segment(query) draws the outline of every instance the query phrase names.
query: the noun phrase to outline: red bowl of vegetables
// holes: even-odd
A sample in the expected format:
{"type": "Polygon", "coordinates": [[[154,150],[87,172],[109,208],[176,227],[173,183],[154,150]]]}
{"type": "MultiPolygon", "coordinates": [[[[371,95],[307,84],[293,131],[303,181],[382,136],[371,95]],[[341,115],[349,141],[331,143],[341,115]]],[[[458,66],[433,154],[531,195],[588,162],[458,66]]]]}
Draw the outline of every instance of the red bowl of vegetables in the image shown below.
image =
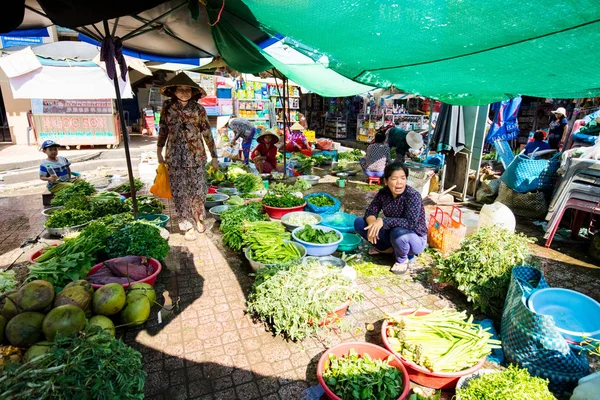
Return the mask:
{"type": "MultiPolygon", "coordinates": [[[[147,283],[153,286],[156,281],[158,276],[162,270],[162,265],[158,260],[151,258],[131,256],[117,258],[105,261],[94,266],[86,276],[86,280],[90,281],[91,285],[96,289],[101,288],[104,284],[113,283],[110,281],[121,283],[124,288],[127,288],[131,285],[137,283],[147,283]],[[127,278],[123,279],[106,279],[106,283],[99,283],[100,274],[110,277],[107,270],[109,265],[114,267],[111,270],[112,276],[118,278],[117,276],[118,272],[112,272],[115,271],[122,271],[124,275],[127,271],[127,267],[124,263],[128,263],[129,266],[138,265],[130,263],[127,261],[135,261],[135,258],[144,260],[139,265],[143,265],[145,268],[147,277],[139,279],[143,273],[143,269],[139,269],[141,273],[139,277],[134,280],[133,275],[128,282],[127,278]],[[95,278],[89,278],[95,275],[95,278]]],[[[132,275],[134,267],[130,267],[132,275]]],[[[135,272],[139,272],[137,268],[135,272]]]]}
{"type": "Polygon", "coordinates": [[[287,208],[269,207],[271,206],[264,205],[264,209],[267,214],[270,218],[277,219],[281,219],[281,217],[291,212],[302,211],[304,211],[306,205],[306,201],[305,203],[299,206],[287,208]]]}
{"type": "MultiPolygon", "coordinates": [[[[398,370],[401,382],[393,381],[400,384],[398,400],[402,400],[407,399],[410,391],[410,384],[408,372],[399,359],[387,350],[379,346],[373,344],[360,342],[350,342],[337,345],[324,352],[319,361],[317,367],[317,377],[320,384],[323,388],[327,398],[333,400],[341,400],[343,399],[334,393],[335,388],[328,385],[332,381],[328,376],[328,371],[332,364],[330,359],[330,355],[335,356],[338,360],[349,355],[352,350],[358,354],[359,358],[363,358],[367,354],[373,361],[389,359],[389,365],[398,370]]],[[[352,372],[357,379],[366,378],[366,372],[358,369],[352,372]]],[[[369,391],[369,386],[364,384],[364,381],[358,382],[355,383],[360,387],[361,395],[363,390],[369,391]]],[[[365,398],[371,398],[365,393],[365,398]]],[[[384,386],[391,383],[388,381],[384,386]]],[[[372,393],[372,395],[377,395],[377,393],[372,393]]]]}
{"type": "MultiPolygon", "coordinates": [[[[35,260],[39,257],[46,251],[48,250],[48,247],[44,247],[33,252],[28,256],[28,261],[33,264],[36,264],[39,263],[35,260]]],[[[52,244],[51,247],[56,247],[59,245],[57,244],[52,244]]]]}
{"type": "MultiPolygon", "coordinates": [[[[426,368],[404,358],[400,354],[396,352],[388,339],[388,330],[391,325],[388,320],[384,320],[381,329],[381,336],[385,347],[397,357],[406,368],[411,381],[423,386],[436,389],[450,389],[455,388],[458,381],[461,377],[472,374],[482,368],[486,357],[484,357],[476,364],[470,368],[455,372],[433,372],[426,368]]],[[[414,314],[418,316],[430,314],[431,310],[420,309],[414,314]]],[[[396,313],[399,315],[408,315],[414,313],[416,309],[409,309],[396,313]]]]}

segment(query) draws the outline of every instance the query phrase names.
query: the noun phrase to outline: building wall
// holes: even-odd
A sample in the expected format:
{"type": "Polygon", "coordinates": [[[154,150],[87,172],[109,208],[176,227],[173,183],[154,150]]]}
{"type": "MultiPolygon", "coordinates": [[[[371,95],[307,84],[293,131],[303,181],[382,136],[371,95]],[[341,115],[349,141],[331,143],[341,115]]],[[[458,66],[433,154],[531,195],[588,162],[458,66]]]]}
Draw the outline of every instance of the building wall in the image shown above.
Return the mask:
{"type": "Polygon", "coordinates": [[[29,124],[27,118],[27,113],[31,108],[31,100],[27,99],[14,99],[12,91],[9,84],[8,79],[4,72],[0,68],[0,89],[2,93],[7,114],[7,118],[13,143],[18,144],[27,144],[36,145],[33,131],[28,132],[29,124]],[[29,137],[29,144],[28,141],[28,135],[29,137]]]}

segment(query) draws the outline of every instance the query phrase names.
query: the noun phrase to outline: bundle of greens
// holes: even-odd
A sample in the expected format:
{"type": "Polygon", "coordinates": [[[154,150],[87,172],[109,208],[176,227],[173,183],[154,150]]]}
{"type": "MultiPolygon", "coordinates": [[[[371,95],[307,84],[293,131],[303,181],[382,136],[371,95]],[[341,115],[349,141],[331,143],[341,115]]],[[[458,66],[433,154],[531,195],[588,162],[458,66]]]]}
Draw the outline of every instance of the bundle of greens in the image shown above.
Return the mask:
{"type": "Polygon", "coordinates": [[[15,271],[11,270],[0,270],[0,295],[16,288],[16,284],[15,271]]]}
{"type": "Polygon", "coordinates": [[[245,202],[243,198],[237,195],[233,195],[235,196],[231,196],[227,201],[226,204],[231,205],[244,205],[245,203],[245,202]]]}
{"type": "Polygon", "coordinates": [[[106,251],[109,258],[115,258],[127,256],[143,256],[153,258],[159,260],[164,260],[169,251],[168,241],[163,238],[160,234],[160,229],[153,225],[143,221],[135,221],[129,223],[109,237],[106,251]]]}
{"type": "Polygon", "coordinates": [[[340,274],[338,269],[322,266],[317,260],[308,262],[298,262],[260,268],[256,274],[256,278],[247,301],[248,311],[266,324],[271,326],[275,334],[281,334],[293,340],[301,340],[324,329],[319,322],[331,317],[332,311],[348,300],[359,301],[363,298],[362,293],[352,285],[352,282],[340,274]]]}
{"type": "Polygon", "coordinates": [[[54,257],[47,261],[30,265],[29,270],[28,281],[39,280],[44,280],[50,282],[55,288],[57,292],[61,290],[69,283],[75,280],[81,279],[85,277],[92,267],[93,259],[92,254],[81,252],[71,253],[58,257],[54,257]]]}
{"type": "Polygon", "coordinates": [[[414,313],[409,315],[391,315],[387,317],[390,324],[386,333],[388,341],[396,353],[400,354],[403,358],[434,372],[457,372],[474,366],[494,348],[500,348],[500,341],[491,339],[492,335],[477,324],[473,324],[473,316],[468,317],[464,311],[460,313],[454,310],[445,309],[433,311],[429,314],[418,316],[414,313]]]}
{"type": "Polygon", "coordinates": [[[510,281],[512,268],[526,263],[529,258],[528,242],[532,244],[533,240],[520,233],[516,234],[504,229],[495,227],[481,229],[467,238],[462,242],[461,247],[453,252],[445,259],[439,254],[436,255],[436,262],[439,273],[438,281],[451,284],[467,296],[467,300],[473,304],[475,308],[494,316],[498,316],[501,314],[510,281]]]}
{"type": "Polygon", "coordinates": [[[304,192],[312,188],[312,184],[308,181],[304,179],[297,179],[291,189],[292,192],[304,192]]]}
{"type": "Polygon", "coordinates": [[[294,157],[296,160],[296,165],[294,166],[294,170],[303,174],[310,172],[314,164],[314,162],[312,158],[305,155],[301,153],[297,153],[294,157]]]}
{"type": "Polygon", "coordinates": [[[312,196],[307,198],[307,202],[312,204],[316,206],[322,207],[327,206],[331,206],[335,205],[335,201],[329,197],[324,195],[320,195],[318,196],[312,196]]]}
{"type": "MultiPolygon", "coordinates": [[[[128,178],[127,181],[115,188],[114,191],[118,193],[131,193],[131,188],[130,183],[128,178]]],[[[138,178],[134,178],[134,187],[136,192],[142,189],[144,186],[143,182],[139,179],[138,178]]]]}
{"type": "Polygon", "coordinates": [[[235,178],[234,183],[235,187],[239,193],[245,194],[263,189],[263,185],[261,177],[257,175],[251,174],[241,174],[235,178]]]}
{"type": "Polygon", "coordinates": [[[59,334],[47,352],[23,364],[12,363],[5,371],[0,381],[0,398],[17,400],[40,399],[108,399],[140,400],[144,398],[144,387],[146,374],[143,370],[141,354],[120,340],[115,338],[98,326],[90,326],[76,336],[66,337],[59,334]]]}
{"type": "Polygon", "coordinates": [[[226,177],[224,173],[219,169],[215,169],[212,165],[210,162],[206,164],[205,169],[206,167],[208,181],[212,184],[217,184],[224,181],[226,177]]]}
{"type": "Polygon", "coordinates": [[[75,181],[74,180],[73,184],[59,191],[52,199],[51,204],[54,207],[60,206],[64,206],[68,200],[77,195],[81,195],[88,196],[96,192],[95,187],[83,179],[79,179],[75,181]]]}
{"type": "Polygon", "coordinates": [[[250,258],[254,261],[264,264],[280,264],[299,259],[301,255],[297,248],[293,244],[284,242],[290,240],[291,236],[286,231],[284,226],[278,221],[260,221],[256,222],[243,222],[244,240],[244,245],[248,247],[250,258]]]}
{"type": "Polygon", "coordinates": [[[364,157],[362,151],[358,149],[354,149],[354,150],[347,152],[339,152],[338,155],[338,161],[346,160],[347,161],[358,161],[362,158],[364,157]]]}
{"type": "Polygon", "coordinates": [[[315,166],[320,166],[324,164],[329,158],[326,157],[321,155],[313,155],[311,158],[315,166]]]}
{"type": "Polygon", "coordinates": [[[64,203],[64,209],[75,209],[89,211],[91,207],[90,201],[89,197],[83,194],[75,194],[64,203]]]}
{"type": "Polygon", "coordinates": [[[269,193],[263,199],[263,204],[270,207],[281,208],[291,208],[300,206],[305,204],[305,200],[294,195],[290,193],[287,193],[281,196],[274,195],[269,193]]]}
{"type": "Polygon", "coordinates": [[[249,171],[247,166],[240,162],[235,162],[230,165],[227,170],[226,176],[228,181],[236,182],[235,181],[235,179],[239,176],[245,174],[247,174],[249,171]]]}
{"type": "Polygon", "coordinates": [[[240,250],[243,244],[243,225],[244,221],[251,222],[268,220],[268,218],[262,211],[262,204],[259,202],[254,202],[247,205],[234,206],[223,211],[220,216],[221,220],[220,229],[224,234],[223,239],[223,243],[227,246],[235,250],[240,250]]]}
{"type": "Polygon", "coordinates": [[[90,211],[76,209],[72,209],[62,208],[64,209],[59,209],[53,212],[48,219],[44,225],[48,228],[64,228],[77,226],[82,225],[88,222],[93,219],[90,211]]]}
{"type": "MultiPolygon", "coordinates": [[[[164,211],[165,207],[162,201],[157,198],[153,196],[137,196],[138,208],[138,214],[160,214],[164,211]]],[[[132,198],[127,198],[124,203],[125,206],[128,211],[132,210],[132,198]]]]}
{"type": "Polygon", "coordinates": [[[339,397],[343,399],[364,400],[395,400],[399,398],[403,390],[404,384],[401,371],[389,364],[395,357],[391,356],[385,360],[373,359],[366,353],[359,356],[354,349],[350,349],[349,354],[339,358],[329,353],[329,367],[323,373],[323,378],[331,390],[339,397]]]}
{"type": "Polygon", "coordinates": [[[91,214],[93,219],[97,219],[108,215],[119,214],[130,211],[130,208],[122,201],[120,195],[114,192],[104,192],[95,195],[90,198],[91,206],[91,214]]]}
{"type": "Polygon", "coordinates": [[[280,182],[270,185],[269,190],[272,194],[277,195],[284,195],[293,192],[292,187],[284,183],[280,182]]]}
{"type": "Polygon", "coordinates": [[[325,231],[321,229],[306,225],[304,228],[296,233],[295,234],[297,238],[305,242],[319,244],[327,244],[336,242],[341,239],[335,231],[325,231]]]}
{"type": "Polygon", "coordinates": [[[517,399],[554,400],[555,398],[548,388],[548,380],[531,376],[527,369],[510,365],[506,370],[481,375],[468,381],[468,385],[464,388],[458,388],[456,392],[457,396],[462,400],[494,400],[517,399]]]}

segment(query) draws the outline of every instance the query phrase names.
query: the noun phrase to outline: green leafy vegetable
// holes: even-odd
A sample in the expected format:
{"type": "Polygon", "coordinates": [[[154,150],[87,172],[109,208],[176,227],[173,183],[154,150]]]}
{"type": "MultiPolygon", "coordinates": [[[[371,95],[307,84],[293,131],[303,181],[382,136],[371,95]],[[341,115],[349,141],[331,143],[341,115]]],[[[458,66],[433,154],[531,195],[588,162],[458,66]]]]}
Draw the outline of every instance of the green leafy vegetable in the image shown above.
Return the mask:
{"type": "Polygon", "coordinates": [[[406,315],[395,315],[388,316],[390,323],[386,333],[390,344],[394,350],[403,357],[434,372],[456,372],[472,367],[491,352],[492,348],[500,348],[500,341],[491,339],[492,335],[477,324],[473,324],[473,316],[468,317],[465,312],[458,312],[454,310],[444,309],[434,311],[430,314],[418,316],[414,314],[406,315]]]}
{"type": "Polygon", "coordinates": [[[259,221],[255,222],[243,222],[244,239],[244,243],[249,249],[251,259],[260,263],[267,264],[280,264],[299,259],[301,255],[297,248],[293,244],[284,242],[290,240],[291,236],[279,221],[259,221]]]}
{"type": "Polygon", "coordinates": [[[390,355],[388,359],[384,360],[373,359],[366,353],[359,356],[354,349],[350,349],[349,354],[339,358],[329,353],[329,367],[323,372],[323,378],[331,390],[339,397],[343,399],[370,400],[395,400],[399,398],[403,390],[404,384],[401,371],[389,364],[395,358],[390,355]]]}
{"type": "Polygon", "coordinates": [[[473,379],[469,380],[467,387],[457,389],[457,395],[463,400],[497,400],[514,399],[551,400],[555,399],[554,395],[548,390],[548,380],[531,376],[527,369],[522,369],[511,365],[505,370],[487,374],[483,374],[473,379]]]}
{"type": "Polygon", "coordinates": [[[299,226],[312,225],[316,225],[319,221],[317,218],[310,214],[294,214],[288,218],[286,222],[292,225],[299,226]]]}
{"type": "Polygon", "coordinates": [[[339,270],[323,266],[317,261],[304,262],[299,262],[260,268],[256,274],[256,278],[247,301],[248,311],[254,315],[272,328],[275,334],[281,334],[293,340],[301,340],[308,336],[318,333],[325,328],[318,323],[328,317],[332,318],[332,311],[348,300],[359,301],[364,297],[361,292],[353,286],[351,281],[339,274],[339,270]]]}
{"type": "Polygon", "coordinates": [[[306,225],[303,229],[299,231],[295,234],[297,238],[305,242],[319,244],[327,244],[336,242],[341,239],[335,231],[325,231],[321,229],[306,225]]]}
{"type": "Polygon", "coordinates": [[[314,163],[312,158],[304,155],[305,154],[299,153],[293,156],[297,159],[297,163],[294,168],[294,170],[303,174],[310,172],[312,168],[314,163]]]}
{"type": "Polygon", "coordinates": [[[4,270],[0,270],[0,295],[16,288],[16,284],[15,271],[11,270],[6,271],[4,270]]]}
{"type": "Polygon", "coordinates": [[[240,162],[235,162],[230,165],[227,170],[226,176],[228,180],[234,182],[237,177],[244,174],[248,174],[249,170],[247,166],[240,162]]]}
{"type": "Polygon", "coordinates": [[[244,199],[242,197],[235,195],[233,196],[232,196],[228,199],[227,204],[232,205],[244,205],[245,203],[244,199]]]}
{"type": "Polygon", "coordinates": [[[68,200],[77,195],[82,195],[87,196],[92,194],[96,192],[95,187],[83,179],[79,179],[75,181],[74,180],[73,184],[66,187],[58,192],[53,198],[50,204],[55,207],[58,206],[64,206],[68,200]]]}
{"type": "Polygon", "coordinates": [[[246,173],[248,174],[242,174],[236,177],[234,181],[235,187],[239,193],[245,194],[263,189],[263,185],[261,177],[257,175],[246,173]]]}
{"type": "Polygon", "coordinates": [[[159,228],[144,221],[135,221],[127,224],[108,239],[108,243],[106,250],[109,258],[117,258],[131,255],[136,256],[144,256],[160,260],[164,260],[169,251],[168,241],[161,237],[159,228]]]}
{"type": "MultiPolygon", "coordinates": [[[[118,193],[131,193],[131,188],[130,183],[128,178],[127,181],[115,188],[114,191],[118,193]]],[[[139,179],[138,178],[134,178],[134,187],[136,192],[140,190],[144,187],[144,183],[139,179]]]]}
{"type": "Polygon", "coordinates": [[[141,354],[120,340],[114,338],[100,327],[90,326],[76,336],[66,337],[59,334],[52,345],[48,353],[37,357],[24,364],[11,364],[0,379],[0,398],[18,400],[41,399],[103,399],[143,400],[144,396],[144,387],[146,374],[143,370],[141,354]]]}
{"type": "Polygon", "coordinates": [[[324,195],[320,195],[318,196],[312,196],[307,198],[307,202],[308,202],[316,206],[322,207],[327,206],[331,206],[335,205],[335,201],[329,197],[324,195]]]}
{"type": "Polygon", "coordinates": [[[53,212],[48,219],[44,225],[48,228],[62,228],[78,226],[86,223],[92,220],[92,215],[89,211],[74,209],[60,209],[53,212]]]}
{"type": "Polygon", "coordinates": [[[243,244],[243,225],[244,221],[252,222],[257,221],[264,221],[269,219],[264,213],[263,215],[262,204],[259,202],[253,202],[247,205],[234,206],[223,211],[220,216],[221,220],[220,229],[224,234],[223,239],[223,243],[227,246],[235,250],[240,250],[243,244]]]}
{"type": "Polygon", "coordinates": [[[291,189],[292,192],[304,192],[312,188],[312,184],[308,181],[304,179],[297,179],[291,189]]]}
{"type": "Polygon", "coordinates": [[[279,196],[268,193],[263,199],[263,204],[270,207],[283,208],[291,208],[300,206],[304,204],[305,200],[289,193],[279,196]]]}
{"type": "Polygon", "coordinates": [[[355,149],[354,150],[347,152],[339,152],[338,155],[338,161],[346,160],[349,161],[360,161],[360,159],[364,157],[364,156],[361,150],[355,149]]]}
{"type": "Polygon", "coordinates": [[[114,192],[104,192],[91,197],[91,212],[93,220],[109,215],[122,213],[131,210],[121,199],[120,195],[114,192]]]}
{"type": "Polygon", "coordinates": [[[206,197],[206,201],[211,202],[215,201],[215,197],[211,195],[209,195],[206,197]]]}
{"type": "Polygon", "coordinates": [[[525,264],[529,257],[528,243],[533,243],[531,239],[522,234],[516,234],[497,227],[483,228],[467,238],[462,242],[461,247],[453,252],[445,259],[437,254],[437,267],[439,271],[438,281],[449,283],[467,296],[467,300],[473,304],[475,308],[491,314],[493,316],[498,316],[502,311],[513,267],[525,264]]]}
{"type": "Polygon", "coordinates": [[[28,281],[37,280],[45,280],[49,282],[58,290],[62,288],[72,281],[80,279],[86,276],[91,269],[93,260],[91,254],[82,252],[67,254],[63,256],[54,257],[47,261],[30,265],[29,270],[28,281]]]}
{"type": "MultiPolygon", "coordinates": [[[[162,201],[155,197],[151,196],[137,196],[138,208],[139,214],[160,214],[164,211],[165,207],[162,201]]],[[[128,211],[132,210],[132,198],[127,198],[124,203],[125,206],[128,211]]]]}
{"type": "Polygon", "coordinates": [[[64,203],[64,209],[74,209],[90,211],[90,201],[87,195],[80,194],[75,194],[64,203]]]}
{"type": "Polygon", "coordinates": [[[325,163],[325,162],[330,159],[326,157],[321,155],[313,155],[311,158],[313,162],[314,165],[319,166],[325,163]]]}

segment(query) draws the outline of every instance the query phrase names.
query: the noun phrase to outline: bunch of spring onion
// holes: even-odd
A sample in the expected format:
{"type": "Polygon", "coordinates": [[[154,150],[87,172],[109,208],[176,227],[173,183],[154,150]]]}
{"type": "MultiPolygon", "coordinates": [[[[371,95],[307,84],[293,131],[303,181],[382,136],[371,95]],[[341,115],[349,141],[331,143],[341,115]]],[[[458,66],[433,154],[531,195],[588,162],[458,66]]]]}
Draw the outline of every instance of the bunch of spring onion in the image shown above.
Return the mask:
{"type": "Polygon", "coordinates": [[[492,335],[477,324],[474,325],[472,316],[468,317],[466,313],[448,309],[432,311],[431,314],[417,316],[416,312],[409,315],[392,315],[387,317],[390,324],[387,331],[388,340],[395,352],[399,354],[405,359],[413,362],[434,372],[457,372],[474,366],[494,348],[499,348],[500,341],[491,339],[492,335]]]}
{"type": "Polygon", "coordinates": [[[243,226],[244,236],[244,244],[250,248],[250,257],[255,261],[265,264],[280,264],[292,261],[302,257],[297,248],[290,241],[290,234],[286,232],[284,226],[278,221],[258,221],[256,222],[244,222],[243,226]]]}

